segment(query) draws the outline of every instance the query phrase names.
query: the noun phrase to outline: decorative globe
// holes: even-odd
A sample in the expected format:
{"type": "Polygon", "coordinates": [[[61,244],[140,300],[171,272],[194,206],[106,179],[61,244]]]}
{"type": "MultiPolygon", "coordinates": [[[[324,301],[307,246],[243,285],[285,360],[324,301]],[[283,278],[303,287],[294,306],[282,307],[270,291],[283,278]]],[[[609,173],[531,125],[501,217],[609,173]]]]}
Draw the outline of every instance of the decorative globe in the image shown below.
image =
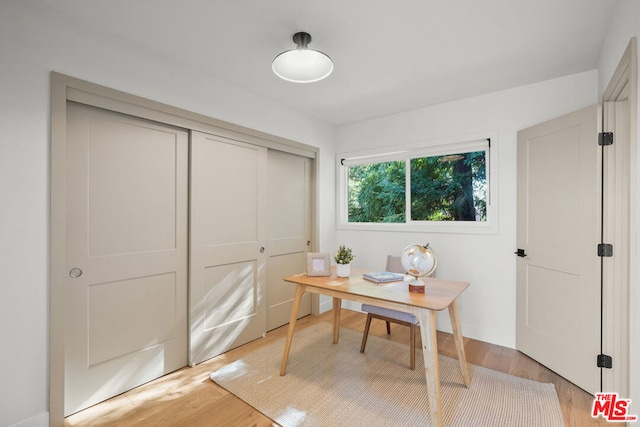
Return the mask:
{"type": "Polygon", "coordinates": [[[414,244],[408,246],[402,251],[401,258],[402,266],[409,275],[414,276],[414,280],[409,282],[409,291],[417,293],[424,293],[425,285],[421,278],[431,274],[436,270],[437,261],[435,253],[428,244],[424,245],[414,244]]]}

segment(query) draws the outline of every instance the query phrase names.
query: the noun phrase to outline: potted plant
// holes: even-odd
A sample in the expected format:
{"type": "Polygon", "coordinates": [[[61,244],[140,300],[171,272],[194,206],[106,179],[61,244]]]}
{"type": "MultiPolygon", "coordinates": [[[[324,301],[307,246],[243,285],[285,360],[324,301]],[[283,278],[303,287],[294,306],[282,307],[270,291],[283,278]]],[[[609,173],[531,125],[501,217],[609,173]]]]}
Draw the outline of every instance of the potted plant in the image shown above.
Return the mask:
{"type": "Polygon", "coordinates": [[[336,273],[338,277],[348,277],[350,273],[350,264],[354,257],[353,253],[351,248],[348,248],[344,245],[340,245],[337,251],[334,256],[334,259],[336,263],[336,273]]]}

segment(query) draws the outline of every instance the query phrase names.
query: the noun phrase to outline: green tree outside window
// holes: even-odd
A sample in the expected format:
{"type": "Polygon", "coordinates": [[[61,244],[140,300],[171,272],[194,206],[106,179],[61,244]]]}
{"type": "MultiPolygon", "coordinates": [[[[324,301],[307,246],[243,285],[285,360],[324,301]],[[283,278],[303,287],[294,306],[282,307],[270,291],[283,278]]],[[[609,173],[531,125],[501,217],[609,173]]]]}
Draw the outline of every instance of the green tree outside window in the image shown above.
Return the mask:
{"type": "Polygon", "coordinates": [[[392,223],[404,223],[406,219],[406,200],[405,169],[408,163],[410,170],[410,192],[411,220],[416,221],[487,221],[486,151],[481,151],[415,158],[408,161],[394,161],[352,166],[348,167],[348,222],[392,223]]]}

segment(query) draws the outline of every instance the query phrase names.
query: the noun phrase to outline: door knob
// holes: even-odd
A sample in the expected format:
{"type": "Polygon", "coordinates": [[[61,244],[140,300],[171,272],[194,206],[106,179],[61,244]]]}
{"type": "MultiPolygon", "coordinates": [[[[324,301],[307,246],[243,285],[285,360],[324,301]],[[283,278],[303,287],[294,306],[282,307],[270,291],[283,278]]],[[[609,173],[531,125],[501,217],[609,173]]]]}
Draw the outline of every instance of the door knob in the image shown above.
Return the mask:
{"type": "Polygon", "coordinates": [[[520,257],[525,257],[527,256],[524,249],[517,249],[517,251],[513,253],[520,257]]]}
{"type": "Polygon", "coordinates": [[[265,249],[264,247],[261,247],[259,251],[261,252],[259,253],[264,253],[265,249]]]}
{"type": "Polygon", "coordinates": [[[77,268],[72,268],[69,272],[69,276],[74,279],[80,277],[82,274],[83,273],[81,269],[77,268]]]}

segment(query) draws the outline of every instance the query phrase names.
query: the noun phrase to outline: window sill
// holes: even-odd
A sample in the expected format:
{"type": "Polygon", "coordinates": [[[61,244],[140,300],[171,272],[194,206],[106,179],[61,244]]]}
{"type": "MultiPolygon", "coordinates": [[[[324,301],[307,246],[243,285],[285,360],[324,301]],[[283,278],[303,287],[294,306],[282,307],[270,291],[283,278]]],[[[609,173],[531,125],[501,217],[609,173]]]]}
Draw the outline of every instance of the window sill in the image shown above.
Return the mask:
{"type": "Polygon", "coordinates": [[[369,231],[392,232],[409,232],[432,233],[461,234],[472,234],[497,235],[499,230],[497,221],[488,221],[483,223],[469,222],[459,222],[455,223],[449,222],[435,222],[427,223],[421,222],[399,223],[340,223],[335,227],[339,230],[352,230],[369,231]]]}

